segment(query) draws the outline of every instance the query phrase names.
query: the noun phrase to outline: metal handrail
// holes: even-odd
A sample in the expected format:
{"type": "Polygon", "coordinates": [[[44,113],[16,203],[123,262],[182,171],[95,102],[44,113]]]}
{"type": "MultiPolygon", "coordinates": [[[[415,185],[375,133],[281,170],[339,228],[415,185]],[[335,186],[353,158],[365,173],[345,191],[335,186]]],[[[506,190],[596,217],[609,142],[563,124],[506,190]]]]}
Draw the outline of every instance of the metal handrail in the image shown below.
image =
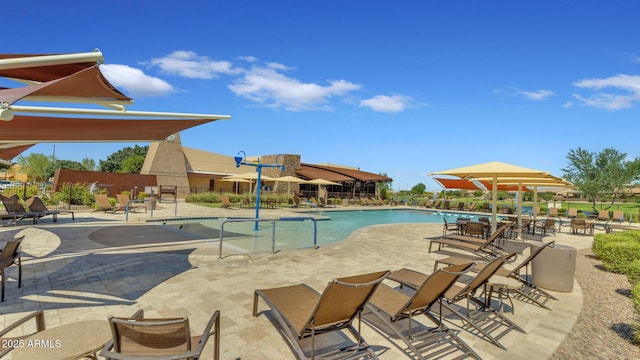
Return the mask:
{"type": "Polygon", "coordinates": [[[317,243],[317,219],[310,217],[282,217],[275,219],[266,219],[244,218],[228,218],[223,221],[220,226],[219,247],[219,259],[223,258],[222,257],[223,246],[224,226],[225,224],[231,222],[257,222],[265,222],[270,221],[272,224],[272,253],[275,253],[275,239],[276,227],[275,225],[276,221],[302,221],[309,220],[313,221],[314,226],[313,237],[313,246],[316,250],[318,248],[317,243]]]}

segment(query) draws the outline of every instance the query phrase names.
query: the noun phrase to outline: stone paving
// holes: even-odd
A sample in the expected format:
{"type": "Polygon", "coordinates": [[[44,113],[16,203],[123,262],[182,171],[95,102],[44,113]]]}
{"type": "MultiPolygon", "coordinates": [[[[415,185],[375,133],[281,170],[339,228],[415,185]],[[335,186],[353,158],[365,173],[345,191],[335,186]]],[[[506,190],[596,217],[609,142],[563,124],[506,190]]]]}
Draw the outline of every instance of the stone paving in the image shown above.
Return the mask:
{"type": "MultiPolygon", "coordinates": [[[[316,249],[284,250],[279,252],[237,255],[226,249],[222,259],[218,258],[217,241],[144,222],[152,218],[150,212],[130,213],[126,221],[123,213],[77,212],[75,223],[67,216],[61,216],[56,224],[47,216],[35,226],[26,222],[1,228],[0,239],[5,240],[24,233],[23,252],[23,288],[17,289],[17,269],[10,268],[6,285],[6,301],[0,305],[0,329],[33,310],[44,309],[47,328],[79,320],[106,319],[109,315],[127,316],[143,308],[147,317],[189,317],[193,333],[201,331],[215,310],[221,310],[221,359],[291,359],[295,356],[271,323],[267,306],[260,300],[258,317],[252,317],[253,292],[257,288],[275,287],[304,282],[321,291],[330,279],[361,273],[406,267],[430,273],[436,259],[446,254],[427,252],[428,239],[441,236],[442,224],[407,224],[377,225],[357,230],[345,241],[316,249]]],[[[515,301],[515,314],[505,314],[526,330],[526,335],[513,330],[500,340],[508,350],[502,350],[483,339],[462,330],[458,333],[483,359],[542,359],[550,357],[571,329],[582,308],[582,290],[576,281],[572,293],[552,292],[559,300],[549,302],[550,310],[515,301]]],[[[234,216],[254,216],[251,209],[213,209],[180,202],[176,204],[160,203],[153,214],[153,219],[173,217],[234,216]]],[[[361,333],[381,359],[406,359],[403,344],[395,343],[363,324],[361,333]]],[[[581,249],[590,247],[593,237],[562,232],[555,236],[556,242],[581,249]]],[[[263,209],[261,217],[290,215],[300,209],[263,209]]],[[[212,346],[206,346],[204,358],[211,358],[212,346]]]]}

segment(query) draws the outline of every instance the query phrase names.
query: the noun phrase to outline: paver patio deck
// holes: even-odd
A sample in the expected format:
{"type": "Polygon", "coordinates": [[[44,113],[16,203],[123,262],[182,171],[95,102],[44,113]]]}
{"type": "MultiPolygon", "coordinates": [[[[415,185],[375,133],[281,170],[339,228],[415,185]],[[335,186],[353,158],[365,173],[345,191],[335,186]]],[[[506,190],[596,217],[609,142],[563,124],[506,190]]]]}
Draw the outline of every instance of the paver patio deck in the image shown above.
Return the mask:
{"type": "MultiPolygon", "coordinates": [[[[16,282],[17,269],[10,269],[6,289],[6,301],[0,305],[0,328],[34,310],[44,309],[47,328],[77,320],[106,319],[109,315],[127,316],[143,308],[147,317],[165,317],[188,316],[194,333],[201,331],[214,310],[221,310],[221,359],[293,359],[293,354],[264,313],[255,318],[251,316],[254,289],[281,286],[294,283],[305,282],[321,291],[332,278],[387,269],[392,270],[406,267],[430,273],[436,259],[446,255],[427,252],[428,238],[441,236],[442,224],[409,224],[377,225],[357,230],[345,241],[316,249],[285,250],[274,254],[268,253],[228,256],[218,260],[217,239],[204,239],[156,225],[144,223],[152,215],[142,212],[129,214],[129,221],[125,223],[123,214],[86,213],[76,212],[76,222],[61,217],[57,224],[45,219],[36,226],[29,224],[1,228],[0,238],[7,239],[19,234],[26,235],[23,245],[23,288],[18,290],[16,282]]],[[[526,335],[512,330],[501,342],[507,347],[505,351],[463,330],[459,335],[485,359],[542,359],[550,357],[571,329],[579,314],[582,304],[581,288],[577,282],[572,293],[552,293],[560,299],[548,302],[551,311],[517,301],[515,314],[506,314],[526,330],[526,335]]],[[[401,359],[406,357],[400,348],[364,324],[361,331],[369,344],[373,346],[381,359],[401,359]]],[[[253,216],[253,210],[206,209],[200,206],[179,202],[177,216],[253,216]]],[[[591,246],[593,236],[571,235],[564,232],[556,234],[555,242],[583,249],[591,246]]],[[[175,211],[174,204],[161,203],[153,218],[172,217],[175,211]]],[[[260,214],[265,217],[289,213],[288,209],[264,210],[260,214]]],[[[204,358],[211,358],[212,346],[207,346],[204,358]]],[[[258,310],[268,310],[263,302],[258,310]]]]}

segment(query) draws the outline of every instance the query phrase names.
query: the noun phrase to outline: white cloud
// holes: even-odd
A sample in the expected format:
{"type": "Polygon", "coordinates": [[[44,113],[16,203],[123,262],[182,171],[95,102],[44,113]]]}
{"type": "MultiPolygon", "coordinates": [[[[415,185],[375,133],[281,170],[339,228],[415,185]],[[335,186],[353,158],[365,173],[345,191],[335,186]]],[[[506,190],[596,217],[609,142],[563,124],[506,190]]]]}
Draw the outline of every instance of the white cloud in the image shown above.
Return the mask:
{"type": "Polygon", "coordinates": [[[145,97],[164,96],[173,91],[173,87],[168,83],[161,79],[147,75],[139,69],[125,65],[113,64],[101,64],[100,69],[109,82],[118,88],[124,90],[124,93],[134,98],[139,97],[145,97]]]}
{"type": "Polygon", "coordinates": [[[579,102],[586,106],[616,110],[633,107],[635,103],[640,102],[640,76],[636,75],[630,75],[621,74],[605,78],[586,79],[578,81],[573,84],[578,87],[594,91],[594,95],[584,96],[577,94],[573,95],[579,102]],[[612,91],[601,91],[604,89],[609,89],[612,91]]]}
{"type": "Polygon", "coordinates": [[[191,51],[175,51],[165,57],[155,58],[148,63],[152,66],[158,66],[164,73],[173,74],[189,78],[202,79],[209,79],[216,78],[221,74],[231,75],[240,73],[243,70],[234,68],[232,63],[228,61],[214,61],[205,56],[200,56],[191,51]]]}
{"type": "Polygon", "coordinates": [[[289,77],[280,72],[290,68],[281,64],[271,63],[263,67],[256,66],[244,72],[242,77],[235,80],[228,88],[237,95],[248,99],[264,106],[276,108],[283,108],[290,111],[296,111],[322,109],[331,109],[326,105],[330,97],[346,95],[350,91],[358,90],[362,86],[343,80],[330,81],[326,86],[313,83],[304,83],[294,78],[289,77]]]}
{"type": "Polygon", "coordinates": [[[536,101],[540,101],[554,95],[553,91],[548,90],[526,91],[522,90],[518,90],[517,93],[524,96],[525,98],[536,101]]]}
{"type": "Polygon", "coordinates": [[[409,106],[410,106],[413,101],[412,97],[397,95],[392,96],[380,95],[373,96],[374,97],[360,101],[360,107],[367,107],[375,111],[380,112],[395,113],[403,111],[409,106]]]}

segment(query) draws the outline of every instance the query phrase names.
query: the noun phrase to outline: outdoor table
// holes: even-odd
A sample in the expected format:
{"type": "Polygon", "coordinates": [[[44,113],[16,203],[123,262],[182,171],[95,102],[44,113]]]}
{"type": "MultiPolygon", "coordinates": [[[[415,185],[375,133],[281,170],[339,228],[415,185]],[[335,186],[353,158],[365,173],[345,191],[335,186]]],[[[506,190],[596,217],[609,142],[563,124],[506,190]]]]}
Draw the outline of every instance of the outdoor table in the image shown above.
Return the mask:
{"type": "Polygon", "coordinates": [[[96,351],[100,350],[112,337],[111,331],[108,321],[106,320],[90,320],[67,323],[38,332],[24,339],[24,342],[10,352],[12,359],[17,360],[23,359],[28,360],[38,359],[55,360],[73,360],[86,357],[91,357],[96,358],[96,351]]]}

